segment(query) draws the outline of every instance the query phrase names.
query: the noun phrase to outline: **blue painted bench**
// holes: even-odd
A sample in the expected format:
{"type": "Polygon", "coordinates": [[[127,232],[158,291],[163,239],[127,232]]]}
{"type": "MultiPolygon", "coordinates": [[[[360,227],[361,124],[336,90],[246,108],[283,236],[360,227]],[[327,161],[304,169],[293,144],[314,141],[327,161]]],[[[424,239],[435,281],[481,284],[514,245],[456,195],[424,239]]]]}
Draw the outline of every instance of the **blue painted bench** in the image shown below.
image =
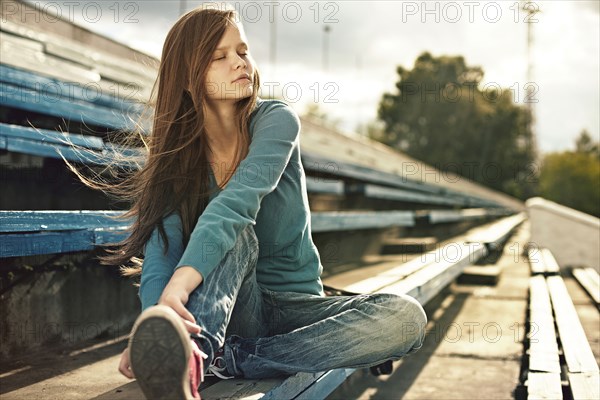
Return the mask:
{"type": "MultiPolygon", "coordinates": [[[[123,211],[0,211],[0,258],[46,254],[53,254],[91,250],[96,246],[122,240],[131,221],[115,220],[123,211]]],[[[378,212],[360,211],[350,211],[346,212],[311,212],[312,232],[327,232],[363,229],[375,229],[396,226],[414,226],[414,214],[409,211],[382,211],[378,212]]]]}
{"type": "MultiPolygon", "coordinates": [[[[37,113],[52,117],[115,130],[123,130],[128,131],[133,128],[142,110],[142,106],[138,103],[124,100],[108,94],[99,94],[93,89],[52,78],[43,76],[9,66],[5,64],[0,64],[0,106],[7,107],[37,113]]],[[[147,121],[143,128],[148,129],[147,121]]]]}

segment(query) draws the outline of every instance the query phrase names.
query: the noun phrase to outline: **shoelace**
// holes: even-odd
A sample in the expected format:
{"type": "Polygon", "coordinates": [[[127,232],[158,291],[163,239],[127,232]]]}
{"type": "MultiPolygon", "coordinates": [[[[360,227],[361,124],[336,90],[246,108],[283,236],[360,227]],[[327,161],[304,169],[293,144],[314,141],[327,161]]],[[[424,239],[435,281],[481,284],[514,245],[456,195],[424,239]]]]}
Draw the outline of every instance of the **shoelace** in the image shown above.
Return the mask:
{"type": "MultiPolygon", "coordinates": [[[[209,376],[213,375],[225,380],[234,378],[234,376],[230,376],[227,371],[225,358],[224,357],[224,349],[220,348],[216,353],[207,370],[207,375],[209,376]]],[[[191,338],[199,340],[201,338],[198,334],[192,333],[190,335],[191,338]]],[[[204,353],[202,353],[205,360],[208,356],[204,353]]],[[[203,373],[202,382],[204,376],[203,373]]],[[[194,340],[192,341],[197,344],[194,340]]]]}
{"type": "Polygon", "coordinates": [[[220,350],[211,362],[208,368],[208,371],[221,379],[231,379],[235,376],[230,376],[227,371],[225,359],[224,359],[222,350],[220,350]]]}

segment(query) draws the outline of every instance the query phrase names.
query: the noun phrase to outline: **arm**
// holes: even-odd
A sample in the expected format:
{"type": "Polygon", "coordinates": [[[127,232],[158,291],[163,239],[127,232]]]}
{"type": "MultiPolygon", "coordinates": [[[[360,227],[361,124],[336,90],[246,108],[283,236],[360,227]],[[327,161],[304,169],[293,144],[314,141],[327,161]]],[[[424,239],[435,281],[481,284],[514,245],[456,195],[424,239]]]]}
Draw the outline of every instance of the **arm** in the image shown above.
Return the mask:
{"type": "Polygon", "coordinates": [[[248,154],[238,167],[232,178],[220,194],[212,200],[198,220],[187,246],[176,268],[190,267],[203,277],[208,276],[224,257],[226,253],[232,249],[241,231],[250,224],[255,224],[261,201],[263,197],[275,190],[292,155],[293,151],[299,144],[300,121],[296,113],[285,102],[275,101],[258,110],[251,124],[252,140],[248,154]]]}
{"type": "Polygon", "coordinates": [[[169,246],[168,251],[165,255],[164,248],[164,243],[159,233],[158,228],[155,228],[149,240],[145,245],[144,258],[139,291],[139,295],[142,305],[142,311],[149,307],[157,303],[163,291],[173,274],[173,269],[182,255],[184,250],[182,242],[182,227],[180,217],[176,214],[172,214],[163,220],[163,224],[168,238],[169,246]]]}

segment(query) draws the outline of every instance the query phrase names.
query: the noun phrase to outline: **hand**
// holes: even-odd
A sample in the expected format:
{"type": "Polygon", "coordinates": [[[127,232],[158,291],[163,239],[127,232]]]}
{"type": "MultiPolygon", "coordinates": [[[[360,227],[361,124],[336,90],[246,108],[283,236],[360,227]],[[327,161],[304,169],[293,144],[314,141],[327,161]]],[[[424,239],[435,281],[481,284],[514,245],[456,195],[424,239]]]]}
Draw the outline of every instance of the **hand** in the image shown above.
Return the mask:
{"type": "Polygon", "coordinates": [[[201,327],[197,325],[194,316],[185,308],[185,304],[187,303],[189,295],[186,289],[175,280],[172,279],[167,285],[163,291],[158,303],[158,304],[167,306],[171,308],[182,318],[188,332],[199,334],[201,331],[201,327]]]}
{"type": "Polygon", "coordinates": [[[132,370],[131,369],[129,354],[129,347],[127,347],[122,353],[118,369],[118,371],[126,377],[130,379],[134,379],[135,378],[132,370]]]}

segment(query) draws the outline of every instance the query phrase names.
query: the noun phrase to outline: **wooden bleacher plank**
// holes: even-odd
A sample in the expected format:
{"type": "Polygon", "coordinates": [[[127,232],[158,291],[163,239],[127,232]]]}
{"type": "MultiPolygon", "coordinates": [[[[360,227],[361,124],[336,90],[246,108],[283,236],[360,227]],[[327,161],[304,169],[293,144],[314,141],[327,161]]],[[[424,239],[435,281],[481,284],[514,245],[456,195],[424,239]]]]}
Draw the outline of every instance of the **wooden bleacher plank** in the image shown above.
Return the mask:
{"type": "MultiPolygon", "coordinates": [[[[294,398],[294,400],[306,400],[323,399],[327,396],[351,375],[356,369],[352,369],[341,368],[339,369],[331,370],[326,373],[303,392],[294,398]]],[[[271,397],[275,400],[277,397],[271,397]]]]}
{"type": "Polygon", "coordinates": [[[575,278],[588,294],[596,304],[597,306],[600,305],[600,288],[598,280],[599,275],[597,271],[592,268],[588,267],[586,268],[573,268],[572,273],[575,278]]]}
{"type": "Polygon", "coordinates": [[[24,38],[43,44],[45,51],[49,54],[54,54],[77,63],[85,65],[92,68],[99,66],[110,66],[118,68],[130,74],[130,75],[146,81],[153,81],[156,77],[156,69],[141,63],[124,63],[122,58],[115,57],[108,53],[89,48],[89,47],[74,40],[48,32],[41,32],[31,29],[27,26],[16,23],[9,20],[4,20],[1,27],[2,31],[10,34],[16,37],[24,38]]]}
{"type": "Polygon", "coordinates": [[[330,194],[342,196],[344,195],[344,182],[339,180],[324,180],[320,178],[312,177],[306,177],[307,191],[310,193],[315,193],[330,194]]]}
{"type": "Polygon", "coordinates": [[[466,220],[483,218],[487,216],[487,212],[486,209],[480,208],[476,208],[474,209],[450,210],[431,210],[427,212],[428,219],[430,224],[446,223],[451,222],[457,222],[466,220]]]}
{"type": "Polygon", "coordinates": [[[583,372],[581,373],[567,373],[567,375],[573,400],[595,400],[600,399],[600,376],[598,372],[583,372]]]}
{"type": "Polygon", "coordinates": [[[532,275],[542,274],[546,273],[546,267],[540,249],[535,247],[531,247],[527,252],[532,275]]]}
{"type": "Polygon", "coordinates": [[[68,145],[70,144],[92,150],[102,151],[105,146],[103,140],[98,137],[86,135],[63,133],[54,130],[42,129],[11,124],[0,123],[0,135],[10,138],[15,138],[34,141],[42,141],[47,144],[68,145]]]}
{"type": "Polygon", "coordinates": [[[332,211],[325,211],[321,212],[313,212],[311,226],[313,232],[324,232],[359,229],[376,229],[395,226],[414,226],[414,212],[406,211],[332,211]]]}
{"type": "Polygon", "coordinates": [[[56,211],[0,211],[0,232],[26,232],[49,231],[74,230],[84,227],[87,229],[104,228],[114,227],[113,228],[127,226],[127,221],[117,220],[113,218],[123,214],[121,211],[96,211],[92,210],[72,211],[56,211]]]}
{"type": "Polygon", "coordinates": [[[372,277],[364,279],[358,282],[340,288],[350,292],[359,293],[375,293],[380,290],[395,283],[434,262],[441,259],[442,248],[425,253],[407,262],[378,274],[372,277]]]}
{"type": "Polygon", "coordinates": [[[573,303],[569,295],[563,280],[560,276],[548,276],[547,282],[557,325],[568,370],[569,373],[585,373],[589,372],[596,373],[600,371],[580,321],[573,303]]]}
{"type": "Polygon", "coordinates": [[[100,211],[0,211],[0,258],[46,254],[54,254],[70,252],[91,250],[98,245],[116,242],[122,240],[129,224],[124,221],[113,220],[110,216],[115,216],[122,213],[118,211],[110,212],[100,211]]]}
{"type": "Polygon", "coordinates": [[[4,234],[0,235],[0,258],[53,254],[93,250],[97,245],[119,241],[124,238],[124,230],[116,229],[112,230],[102,229],[82,229],[78,230],[73,230],[57,232],[53,231],[44,232],[13,234],[4,234]]]}
{"type": "Polygon", "coordinates": [[[42,94],[51,97],[62,95],[68,98],[92,103],[129,113],[139,115],[143,110],[143,106],[140,102],[127,101],[118,97],[98,92],[98,88],[92,85],[83,86],[78,84],[36,74],[26,70],[3,64],[0,64],[0,81],[8,83],[17,86],[24,87],[35,90],[41,89],[42,94]]]}
{"type": "Polygon", "coordinates": [[[541,248],[543,249],[540,249],[541,257],[542,258],[546,273],[553,274],[559,273],[560,272],[560,268],[557,262],[552,254],[549,249],[545,248],[541,248]]]}
{"type": "Polygon", "coordinates": [[[560,373],[543,373],[539,372],[537,373],[529,373],[527,378],[528,382],[527,386],[528,390],[528,400],[559,400],[563,398],[560,373]]]}
{"type": "Polygon", "coordinates": [[[103,142],[101,138],[92,136],[66,133],[50,130],[0,123],[0,137],[3,141],[3,148],[13,152],[60,159],[61,155],[69,161],[102,165],[111,165],[126,168],[136,168],[135,160],[140,154],[138,149],[125,147],[103,142]],[[117,161],[115,152],[124,156],[117,161]]]}
{"type": "Polygon", "coordinates": [[[526,215],[523,211],[519,213],[499,220],[492,225],[474,229],[469,234],[467,241],[470,242],[477,242],[486,244],[491,249],[499,248],[500,245],[506,241],[515,228],[521,224],[526,219],[526,215]]]}
{"type": "MultiPolygon", "coordinates": [[[[122,65],[114,67],[110,65],[106,65],[95,60],[90,57],[77,46],[65,46],[62,44],[47,41],[45,44],[45,52],[48,54],[68,59],[76,62],[85,63],[91,68],[100,74],[101,78],[124,84],[134,85],[139,90],[143,84],[144,86],[152,85],[152,80],[136,71],[128,70],[122,67],[127,63],[121,60],[122,65]]],[[[141,63],[139,66],[142,67],[141,63]]]]}
{"type": "Polygon", "coordinates": [[[306,170],[316,172],[333,174],[342,177],[357,179],[372,183],[376,183],[425,193],[429,193],[442,194],[446,192],[446,188],[436,187],[407,179],[397,175],[368,168],[361,165],[349,163],[344,161],[334,160],[305,152],[302,155],[303,162],[306,170]]]}
{"type": "Polygon", "coordinates": [[[298,373],[288,377],[257,379],[250,379],[236,378],[225,381],[220,381],[201,391],[204,400],[218,399],[237,400],[243,399],[248,400],[253,399],[270,400],[283,399],[281,398],[291,399],[300,394],[307,388],[324,375],[324,371],[316,373],[298,373]]]}
{"type": "Polygon", "coordinates": [[[100,75],[75,63],[47,56],[42,52],[27,47],[21,48],[16,44],[6,40],[0,43],[0,49],[3,54],[10,54],[11,56],[2,58],[2,64],[6,64],[14,67],[23,69],[47,76],[55,77],[64,81],[76,82],[83,85],[87,84],[96,83],[100,84],[100,75]]]}
{"type": "Polygon", "coordinates": [[[144,102],[149,99],[151,89],[151,85],[145,85],[141,86],[135,81],[123,83],[105,79],[95,70],[72,61],[39,51],[29,47],[19,47],[18,43],[15,43],[10,40],[5,40],[0,42],[0,49],[5,56],[2,59],[1,63],[49,77],[55,78],[67,82],[74,82],[84,86],[97,86],[103,94],[110,94],[133,101],[144,102]]]}
{"type": "MultiPolygon", "coordinates": [[[[67,248],[71,251],[92,249],[94,244],[99,244],[114,241],[113,229],[118,230],[126,229],[128,225],[127,221],[114,220],[108,217],[119,215],[120,211],[0,211],[0,221],[4,221],[2,225],[3,240],[10,241],[10,245],[0,251],[0,257],[11,257],[24,255],[45,254],[40,251],[46,251],[50,254],[60,252],[67,248]],[[52,241],[52,245],[47,248],[39,244],[45,240],[52,241]],[[34,232],[39,230],[43,232],[25,234],[16,232],[34,232]],[[92,231],[95,235],[88,235],[87,231],[92,231]],[[52,235],[43,235],[52,230],[52,235]],[[22,248],[22,253],[19,253],[19,244],[22,248]],[[81,230],[81,234],[72,233],[81,230]],[[58,239],[63,234],[64,238],[58,239]],[[69,245],[70,240],[74,243],[69,245]]],[[[374,229],[392,226],[408,226],[413,223],[412,212],[315,212],[311,213],[311,223],[314,227],[312,232],[326,232],[353,229],[374,229]]]]}
{"type": "MultiPolygon", "coordinates": [[[[531,331],[529,334],[530,345],[529,350],[529,370],[534,372],[553,373],[560,374],[561,370],[559,358],[559,352],[550,297],[544,276],[540,275],[530,277],[530,321],[531,331]]],[[[560,385],[560,376],[559,378],[559,387],[560,385]]]]}
{"type": "Polygon", "coordinates": [[[29,38],[17,36],[6,32],[0,31],[0,42],[10,42],[12,46],[20,48],[26,48],[32,50],[36,52],[44,52],[44,45],[36,40],[32,40],[29,38]]]}
{"type": "Polygon", "coordinates": [[[378,292],[385,293],[405,293],[417,299],[421,304],[425,304],[438,293],[440,289],[446,286],[460,275],[465,267],[473,263],[487,254],[486,247],[482,244],[452,244],[452,249],[457,249],[457,254],[450,256],[446,253],[442,260],[428,266],[420,270],[397,283],[383,288],[378,292]]]}
{"type": "Polygon", "coordinates": [[[394,188],[371,184],[352,184],[348,186],[347,192],[352,194],[355,193],[364,195],[365,197],[390,200],[428,204],[451,205],[464,205],[464,202],[457,199],[451,199],[446,197],[416,193],[409,190],[394,188]]]}
{"type": "Polygon", "coordinates": [[[34,90],[9,84],[4,82],[0,82],[0,105],[7,107],[12,107],[56,117],[63,119],[119,130],[132,130],[136,125],[124,115],[121,115],[110,109],[105,107],[75,100],[67,100],[67,98],[45,96],[34,90]]]}

